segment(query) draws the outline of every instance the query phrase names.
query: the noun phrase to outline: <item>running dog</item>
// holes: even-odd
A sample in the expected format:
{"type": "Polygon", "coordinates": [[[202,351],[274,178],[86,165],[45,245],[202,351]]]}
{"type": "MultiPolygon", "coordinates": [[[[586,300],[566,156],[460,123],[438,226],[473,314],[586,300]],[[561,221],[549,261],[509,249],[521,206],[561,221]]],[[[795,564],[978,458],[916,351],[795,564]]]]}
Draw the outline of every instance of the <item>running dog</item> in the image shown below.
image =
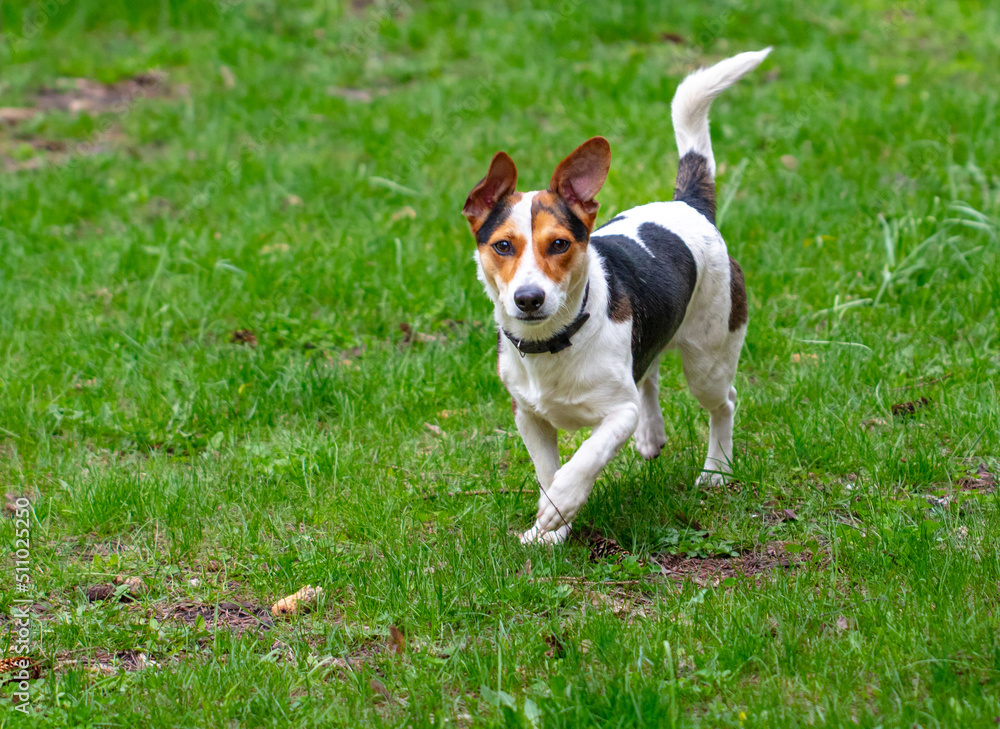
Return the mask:
{"type": "Polygon", "coordinates": [[[657,458],[667,441],[658,394],[659,359],[665,349],[679,349],[689,390],[710,415],[708,454],[699,482],[718,483],[731,469],[736,392],[733,383],[747,327],[748,309],[743,275],[715,225],[715,166],[707,116],[714,98],[760,64],[772,49],[741,54],[689,75],[677,89],[672,104],[672,119],[680,157],[673,201],[649,203],[627,210],[594,231],[599,202],[594,201],[610,169],[610,145],[604,137],[593,137],[558,164],[547,190],[518,193],[516,165],[505,152],[495,153],[486,176],[471,190],[463,209],[477,243],[478,276],[495,306],[499,376],[512,396],[516,425],[534,464],[541,491],[535,525],[521,535],[521,541],[558,543],[566,539],[573,519],[585,503],[601,471],[633,434],[637,451],[646,459],[657,458]],[[557,429],[575,430],[589,426],[593,432],[565,464],[560,464],[557,429]]]}

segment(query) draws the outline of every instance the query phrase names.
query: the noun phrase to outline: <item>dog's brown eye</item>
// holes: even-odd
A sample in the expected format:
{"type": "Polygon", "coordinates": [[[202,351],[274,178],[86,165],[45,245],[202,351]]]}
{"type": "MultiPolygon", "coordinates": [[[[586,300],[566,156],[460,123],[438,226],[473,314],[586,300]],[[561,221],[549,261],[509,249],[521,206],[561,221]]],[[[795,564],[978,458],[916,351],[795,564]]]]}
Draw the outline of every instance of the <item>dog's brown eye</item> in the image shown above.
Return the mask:
{"type": "Polygon", "coordinates": [[[508,256],[513,254],[514,251],[511,242],[504,239],[493,244],[494,249],[500,256],[508,256]]]}
{"type": "Polygon", "coordinates": [[[565,239],[555,239],[550,245],[548,249],[548,254],[560,254],[565,252],[570,248],[571,244],[569,240],[565,239]]]}

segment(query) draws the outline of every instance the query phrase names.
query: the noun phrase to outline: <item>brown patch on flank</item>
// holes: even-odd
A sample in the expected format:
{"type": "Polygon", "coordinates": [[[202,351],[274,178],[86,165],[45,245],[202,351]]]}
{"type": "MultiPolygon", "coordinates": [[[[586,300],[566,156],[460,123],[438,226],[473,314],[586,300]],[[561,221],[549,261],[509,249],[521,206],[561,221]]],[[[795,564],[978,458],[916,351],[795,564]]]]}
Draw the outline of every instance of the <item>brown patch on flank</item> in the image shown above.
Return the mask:
{"type": "Polygon", "coordinates": [[[632,319],[633,314],[630,301],[626,293],[620,290],[613,291],[609,303],[608,312],[611,319],[616,322],[621,323],[632,319]]]}
{"type": "Polygon", "coordinates": [[[748,306],[744,276],[738,263],[730,255],[731,283],[731,308],[728,327],[731,332],[735,331],[748,322],[748,306]]]}

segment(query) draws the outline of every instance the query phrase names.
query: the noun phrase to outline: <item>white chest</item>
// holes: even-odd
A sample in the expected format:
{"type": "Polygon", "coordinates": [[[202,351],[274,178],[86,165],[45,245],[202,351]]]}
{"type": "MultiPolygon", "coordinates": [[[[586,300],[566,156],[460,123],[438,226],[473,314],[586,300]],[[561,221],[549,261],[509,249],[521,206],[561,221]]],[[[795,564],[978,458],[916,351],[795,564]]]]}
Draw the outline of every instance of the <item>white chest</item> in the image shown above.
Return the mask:
{"type": "Polygon", "coordinates": [[[526,407],[559,429],[571,431],[599,424],[610,411],[624,402],[638,402],[638,392],[632,378],[632,369],[629,325],[605,321],[598,331],[575,342],[573,346],[556,354],[520,355],[509,341],[502,341],[499,367],[501,379],[520,407],[526,407]]]}

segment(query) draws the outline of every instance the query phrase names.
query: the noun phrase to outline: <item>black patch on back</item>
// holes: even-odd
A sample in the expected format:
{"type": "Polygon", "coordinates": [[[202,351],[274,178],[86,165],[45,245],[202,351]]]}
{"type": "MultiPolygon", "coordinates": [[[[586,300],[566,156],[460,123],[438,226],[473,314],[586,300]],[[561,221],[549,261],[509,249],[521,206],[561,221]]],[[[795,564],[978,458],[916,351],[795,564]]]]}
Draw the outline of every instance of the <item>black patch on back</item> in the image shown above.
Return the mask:
{"type": "Polygon", "coordinates": [[[653,253],[652,257],[632,239],[621,235],[593,235],[590,241],[602,258],[606,269],[609,288],[608,316],[617,320],[614,312],[620,312],[624,304],[623,298],[627,299],[632,315],[633,378],[637,382],[674,335],[682,322],[697,279],[697,267],[692,253],[679,237],[662,226],[648,222],[639,225],[638,234],[643,244],[653,253]]]}
{"type": "Polygon", "coordinates": [[[476,234],[477,245],[481,246],[487,243],[495,230],[508,218],[511,209],[509,196],[503,196],[495,205],[485,221],[476,234]]]}
{"type": "Polygon", "coordinates": [[[710,172],[708,163],[705,157],[695,152],[689,152],[680,159],[675,186],[674,200],[684,202],[705,216],[711,223],[715,223],[716,200],[714,179],[710,172]]]}

